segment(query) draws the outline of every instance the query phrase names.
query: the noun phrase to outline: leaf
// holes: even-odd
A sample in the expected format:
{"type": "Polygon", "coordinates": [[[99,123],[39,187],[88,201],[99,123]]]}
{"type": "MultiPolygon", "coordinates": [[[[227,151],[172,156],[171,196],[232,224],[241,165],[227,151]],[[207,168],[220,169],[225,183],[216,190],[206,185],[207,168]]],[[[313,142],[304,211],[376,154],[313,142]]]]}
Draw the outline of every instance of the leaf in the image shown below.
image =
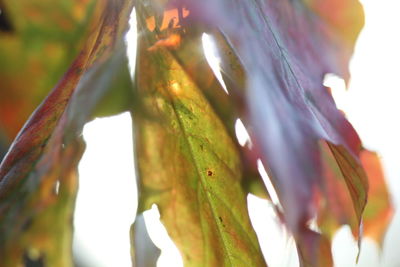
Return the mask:
{"type": "MultiPolygon", "coordinates": [[[[269,199],[268,193],[258,172],[256,164],[247,159],[252,152],[250,148],[242,146],[238,144],[234,127],[237,120],[240,114],[239,109],[232,100],[230,95],[225,92],[220,83],[215,76],[207,61],[203,51],[202,42],[201,38],[205,30],[202,26],[190,21],[190,16],[187,16],[185,24],[190,24],[190,35],[180,44],[179,49],[172,50],[170,52],[182,66],[190,77],[197,85],[207,99],[218,116],[222,121],[228,132],[238,149],[243,162],[245,162],[243,172],[243,179],[242,183],[245,190],[260,197],[269,199]]],[[[233,56],[232,51],[226,51],[233,56]]]]}
{"type": "MultiPolygon", "coordinates": [[[[151,27],[146,28],[146,21],[156,9],[145,8],[141,5],[137,7],[139,35],[136,87],[145,111],[133,113],[135,125],[135,132],[140,182],[140,210],[148,209],[154,203],[159,207],[161,218],[169,234],[180,250],[186,266],[233,266],[247,264],[260,267],[265,265],[256,237],[248,216],[245,193],[241,185],[241,164],[237,149],[222,122],[217,116],[195,81],[185,70],[172,54],[173,48],[169,46],[154,47],[158,40],[168,38],[168,31],[160,31],[159,26],[153,32],[151,27]]],[[[191,36],[189,31],[185,34],[183,29],[172,32],[181,36],[181,46],[191,36]]]]}
{"type": "MultiPolygon", "coordinates": [[[[100,71],[97,78],[101,80],[103,76],[110,76],[111,80],[108,83],[107,93],[105,94],[99,102],[93,116],[96,117],[103,117],[115,115],[131,109],[132,102],[134,102],[134,98],[133,93],[131,76],[130,75],[127,55],[124,55],[124,57],[119,64],[115,66],[116,70],[112,70],[108,67],[104,68],[104,70],[100,71]]],[[[123,46],[124,47],[119,48],[120,50],[125,51],[127,47],[123,46]]]]}
{"type": "Polygon", "coordinates": [[[83,42],[87,35],[87,30],[93,14],[95,1],[89,0],[59,1],[27,0],[18,1],[2,0],[0,4],[1,16],[6,18],[9,24],[7,31],[0,31],[0,81],[0,127],[4,132],[8,144],[14,138],[30,115],[61,77],[83,46],[83,42]]]}
{"type": "Polygon", "coordinates": [[[323,235],[320,234],[305,227],[302,231],[301,237],[297,237],[296,242],[300,260],[300,266],[333,266],[333,260],[331,252],[330,240],[323,235]]]}
{"type": "MultiPolygon", "coordinates": [[[[351,194],[351,203],[357,215],[359,224],[365,206],[368,186],[365,174],[360,167],[358,156],[361,149],[360,140],[352,127],[337,109],[329,92],[322,84],[325,73],[335,73],[348,79],[348,61],[353,50],[355,40],[364,21],[360,4],[356,1],[327,1],[323,4],[317,4],[321,1],[253,1],[249,2],[237,1],[197,1],[179,0],[197,19],[212,28],[219,29],[232,47],[244,68],[246,75],[245,89],[242,94],[245,98],[245,124],[253,126],[256,143],[260,145],[261,157],[266,164],[284,210],[286,223],[299,243],[303,240],[311,240],[305,230],[309,220],[313,217],[318,205],[317,195],[325,196],[323,189],[325,180],[321,166],[321,153],[318,143],[322,139],[332,144],[331,149],[343,173],[347,187],[351,194]],[[353,27],[348,30],[341,30],[341,19],[353,27]],[[336,4],[343,7],[336,12],[332,12],[336,4]]],[[[241,78],[235,81],[236,85],[244,84],[241,78]]],[[[313,255],[313,253],[301,253],[301,255],[313,255]]],[[[303,259],[304,262],[313,262],[309,259],[303,259]]]]}
{"type": "Polygon", "coordinates": [[[0,161],[1,161],[5,154],[6,154],[8,145],[7,146],[8,142],[5,140],[7,140],[4,136],[3,132],[0,128],[0,161]]]}
{"type": "Polygon", "coordinates": [[[388,226],[392,219],[394,210],[388,189],[385,181],[381,164],[377,154],[364,149],[360,156],[361,161],[368,175],[369,181],[369,185],[368,202],[363,215],[363,221],[364,235],[373,239],[382,247],[385,234],[388,226]]]}
{"type": "Polygon", "coordinates": [[[337,161],[330,147],[333,144],[329,144],[326,142],[320,142],[322,154],[322,160],[325,180],[323,192],[326,196],[324,200],[320,201],[320,204],[318,212],[318,225],[322,232],[326,234],[331,241],[335,232],[341,225],[346,224],[350,226],[354,236],[359,236],[359,224],[356,213],[352,205],[348,204],[352,202],[351,196],[346,184],[340,164],[337,161]]]}
{"type": "Polygon", "coordinates": [[[30,175],[27,182],[19,186],[20,192],[14,192],[14,196],[2,201],[0,219],[0,239],[1,243],[0,250],[0,256],[2,260],[2,266],[21,266],[23,258],[32,262],[41,261],[44,265],[59,266],[73,266],[71,253],[72,239],[72,229],[71,225],[77,186],[77,172],[76,167],[82,151],[82,144],[75,143],[70,145],[65,150],[60,151],[60,146],[47,154],[38,164],[37,172],[30,175]],[[50,160],[57,160],[58,165],[48,165],[49,157],[57,157],[50,160]]]}
{"type": "Polygon", "coordinates": [[[22,264],[22,260],[38,261],[50,266],[72,266],[71,247],[71,221],[76,192],[76,166],[83,152],[81,133],[84,123],[89,120],[97,105],[106,93],[115,71],[124,59],[124,51],[121,38],[126,29],[127,23],[132,6],[131,1],[99,1],[96,7],[95,15],[91,21],[92,33],[85,46],[63,78],[32,116],[18,136],[0,166],[0,257],[5,266],[16,266],[22,264]],[[102,73],[102,79],[93,79],[99,75],[98,71],[102,73]]]}
{"type": "MultiPolygon", "coordinates": [[[[231,96],[225,95],[225,96],[231,99],[225,101],[231,105],[235,104],[235,118],[240,116],[242,119],[247,120],[246,115],[244,111],[243,94],[245,92],[246,76],[245,70],[236,55],[235,52],[224,37],[220,32],[215,31],[211,33],[217,45],[218,52],[221,58],[221,74],[231,96]]],[[[247,191],[259,197],[270,200],[270,196],[259,173],[257,166],[257,160],[261,157],[261,155],[257,141],[254,137],[254,128],[248,124],[246,129],[249,133],[252,145],[240,146],[241,156],[244,168],[244,176],[243,185],[247,191]]],[[[212,96],[207,99],[214,99],[214,102],[210,102],[214,108],[220,107],[220,101],[214,96],[212,96]]],[[[225,117],[222,116],[224,122],[227,124],[225,117]]]]}

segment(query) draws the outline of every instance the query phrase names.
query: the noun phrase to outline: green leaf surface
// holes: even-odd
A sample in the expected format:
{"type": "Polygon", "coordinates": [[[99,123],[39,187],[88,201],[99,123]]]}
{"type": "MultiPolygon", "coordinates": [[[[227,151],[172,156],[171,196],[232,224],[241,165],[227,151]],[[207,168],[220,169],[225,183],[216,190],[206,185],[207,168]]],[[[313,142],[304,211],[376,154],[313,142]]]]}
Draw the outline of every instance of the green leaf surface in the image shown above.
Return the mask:
{"type": "MultiPolygon", "coordinates": [[[[158,205],[162,221],[171,237],[180,250],[186,266],[240,266],[246,264],[253,266],[265,266],[256,236],[249,220],[246,202],[246,195],[241,185],[242,175],[242,168],[238,151],[224,125],[216,114],[199,87],[167,48],[162,46],[152,49],[159,39],[158,35],[145,27],[148,11],[141,6],[138,10],[139,44],[136,78],[137,95],[141,97],[144,111],[134,113],[135,130],[140,182],[140,210],[149,209],[153,203],[158,205]]],[[[185,42],[184,35],[181,42],[185,42]]]]}

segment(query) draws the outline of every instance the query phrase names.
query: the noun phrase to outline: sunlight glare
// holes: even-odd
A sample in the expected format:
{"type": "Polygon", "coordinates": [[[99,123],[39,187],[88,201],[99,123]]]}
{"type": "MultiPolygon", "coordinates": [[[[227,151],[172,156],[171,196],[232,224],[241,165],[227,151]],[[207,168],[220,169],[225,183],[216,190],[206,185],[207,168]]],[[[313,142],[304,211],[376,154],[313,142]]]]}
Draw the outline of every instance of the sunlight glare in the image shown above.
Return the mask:
{"type": "Polygon", "coordinates": [[[220,83],[222,87],[227,94],[229,94],[221,73],[220,62],[220,58],[218,54],[217,49],[215,45],[215,42],[212,36],[206,33],[203,33],[202,37],[202,41],[204,53],[207,61],[211,68],[214,74],[220,83]]]}
{"type": "Polygon", "coordinates": [[[74,254],[81,266],[111,267],[116,266],[131,266],[129,229],[134,221],[137,207],[137,192],[133,159],[132,128],[130,114],[125,113],[120,115],[107,118],[97,119],[85,125],[83,135],[87,145],[86,150],[78,167],[80,178],[74,218],[74,233],[73,248],[74,254]]]}
{"type": "Polygon", "coordinates": [[[347,110],[350,103],[349,103],[347,95],[348,91],[347,92],[345,81],[340,77],[332,73],[328,73],[324,75],[323,85],[325,86],[329,88],[330,88],[333,97],[335,101],[336,107],[341,110],[347,110]]]}
{"type": "Polygon", "coordinates": [[[279,267],[283,266],[288,267],[298,267],[298,259],[297,252],[293,238],[288,233],[284,226],[280,221],[275,211],[274,206],[271,202],[249,194],[247,198],[249,214],[252,225],[257,235],[263,255],[264,255],[265,259],[270,267],[279,267]]]}
{"type": "Polygon", "coordinates": [[[272,203],[277,206],[280,207],[280,202],[275,189],[269,177],[261,160],[259,158],[257,161],[257,165],[258,171],[262,178],[269,194],[271,198],[272,203]]]}
{"type": "Polygon", "coordinates": [[[237,119],[235,123],[235,133],[238,141],[241,146],[246,146],[247,144],[250,149],[252,148],[252,143],[248,132],[243,123],[240,119],[237,119]]]}
{"type": "Polygon", "coordinates": [[[130,72],[132,79],[134,76],[136,63],[137,51],[137,29],[136,12],[135,8],[133,8],[129,21],[129,25],[130,27],[125,37],[125,40],[127,48],[127,53],[130,72]]]}

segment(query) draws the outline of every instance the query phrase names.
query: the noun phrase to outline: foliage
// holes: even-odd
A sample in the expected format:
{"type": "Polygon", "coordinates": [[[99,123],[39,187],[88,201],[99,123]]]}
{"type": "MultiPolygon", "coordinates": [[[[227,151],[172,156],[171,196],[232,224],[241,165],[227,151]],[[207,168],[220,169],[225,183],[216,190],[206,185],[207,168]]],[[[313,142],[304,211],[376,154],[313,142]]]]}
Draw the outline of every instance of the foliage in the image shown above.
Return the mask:
{"type": "Polygon", "coordinates": [[[256,168],[257,158],[262,160],[279,197],[276,211],[295,238],[301,264],[305,266],[332,266],[330,243],[334,233],[341,225],[348,224],[357,241],[366,235],[381,243],[392,213],[390,201],[377,156],[363,148],[355,130],[336,107],[328,88],[322,85],[324,75],[331,72],[349,80],[348,62],[358,34],[363,24],[362,8],[356,0],[249,1],[207,0],[200,1],[180,0],[96,1],[82,0],[50,2],[40,0],[20,1],[1,1],[0,68],[0,136],[5,144],[12,138],[27,114],[67,67],[71,66],[31,116],[14,141],[0,166],[0,257],[2,266],[17,266],[30,259],[40,260],[49,266],[71,266],[72,217],[77,187],[77,165],[84,150],[81,134],[84,124],[97,116],[104,116],[128,110],[133,116],[140,191],[138,218],[131,231],[133,249],[139,251],[132,257],[139,267],[152,261],[141,257],[156,255],[157,251],[150,245],[139,244],[138,231],[143,228],[142,212],[156,203],[169,234],[178,247],[187,266],[262,266],[266,265],[248,215],[246,197],[248,193],[255,193],[263,197],[269,197],[256,168]],[[123,37],[128,28],[128,19],[134,5],[137,13],[138,37],[138,52],[134,83],[130,80],[123,37]],[[204,31],[213,37],[221,58],[221,72],[229,94],[224,92],[203,54],[201,39],[204,31]],[[249,131],[254,146],[240,146],[235,139],[234,124],[237,118],[241,119],[249,131]],[[314,218],[320,231],[310,230],[310,223],[314,218]]]}

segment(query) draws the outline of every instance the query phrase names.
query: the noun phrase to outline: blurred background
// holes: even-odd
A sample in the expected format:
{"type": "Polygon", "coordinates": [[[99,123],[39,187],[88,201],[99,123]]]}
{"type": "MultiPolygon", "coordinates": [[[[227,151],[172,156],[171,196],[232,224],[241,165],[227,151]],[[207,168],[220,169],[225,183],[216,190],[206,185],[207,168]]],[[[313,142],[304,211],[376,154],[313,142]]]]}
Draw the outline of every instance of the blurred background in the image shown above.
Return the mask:
{"type": "MultiPolygon", "coordinates": [[[[129,231],[136,214],[137,196],[133,150],[132,122],[129,113],[95,120],[85,125],[83,136],[88,146],[79,166],[80,182],[74,221],[74,253],[78,267],[95,266],[131,266],[129,231]]],[[[400,43],[399,29],[400,25],[400,0],[363,0],[366,22],[357,43],[355,52],[350,64],[351,78],[348,90],[341,78],[327,73],[324,84],[331,87],[338,108],[344,112],[359,134],[366,148],[378,152],[382,162],[395,208],[400,205],[400,119],[400,85],[399,81],[400,43]]],[[[72,18],[55,8],[47,11],[55,16],[55,25],[42,25],[40,19],[32,15],[35,23],[24,26],[22,20],[14,22],[23,30],[23,39],[2,38],[0,45],[0,87],[11,86],[22,89],[6,102],[2,101],[3,93],[0,89],[1,122],[14,117],[27,118],[46,93],[44,89],[55,83],[79,49],[81,33],[85,27],[85,10],[90,1],[80,1],[72,18]],[[15,81],[11,71],[35,68],[36,72],[28,75],[24,81],[15,81]],[[54,55],[51,61],[43,63],[38,59],[49,51],[54,55]],[[19,62],[10,62],[7,53],[21,53],[19,62]],[[44,79],[36,79],[50,69],[57,69],[51,77],[44,79]],[[40,34],[50,36],[50,42],[42,43],[40,34]],[[34,100],[30,103],[20,102],[21,95],[34,100]],[[39,37],[31,35],[40,28],[39,37]],[[64,32],[53,34],[61,28],[64,32]],[[40,88],[36,92],[30,88],[40,88]],[[70,28],[78,29],[71,33],[70,28]]],[[[396,211],[381,249],[370,240],[364,239],[358,264],[356,264],[357,246],[348,227],[343,227],[337,232],[333,244],[335,266],[400,267],[400,221],[399,215],[396,211]]],[[[273,267],[298,266],[296,250],[292,239],[281,225],[270,203],[254,196],[248,196],[250,218],[255,228],[268,264],[273,267]]],[[[160,222],[158,209],[155,205],[152,210],[145,212],[146,226],[153,243],[162,250],[157,266],[183,266],[179,253],[160,222]]],[[[136,45],[135,19],[132,15],[131,29],[126,38],[131,72],[134,68],[136,45]]],[[[18,122],[13,129],[6,129],[0,125],[0,159],[6,148],[7,139],[18,131],[23,122],[18,122]]],[[[6,23],[0,0],[0,23],[3,32],[12,32],[14,25],[6,23]]],[[[29,0],[20,1],[21,8],[48,8],[48,1],[43,1],[43,6],[30,6],[29,0]]],[[[238,139],[245,133],[238,131],[238,139]]],[[[64,8],[69,8],[67,1],[64,8]]]]}

